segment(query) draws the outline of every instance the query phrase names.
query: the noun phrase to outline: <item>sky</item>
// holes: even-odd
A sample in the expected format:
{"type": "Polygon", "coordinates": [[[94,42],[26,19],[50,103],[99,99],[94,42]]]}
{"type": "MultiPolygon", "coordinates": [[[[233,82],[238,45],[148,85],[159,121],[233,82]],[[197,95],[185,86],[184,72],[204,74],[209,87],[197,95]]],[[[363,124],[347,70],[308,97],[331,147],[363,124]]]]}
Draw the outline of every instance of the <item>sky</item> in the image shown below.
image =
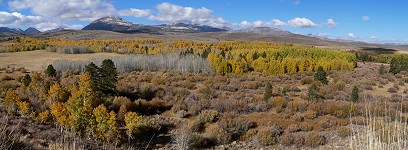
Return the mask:
{"type": "Polygon", "coordinates": [[[373,43],[393,43],[408,44],[408,8],[408,1],[404,0],[250,0],[175,0],[171,1],[155,0],[0,0],[0,26],[24,28],[33,27],[43,31],[61,27],[72,29],[80,29],[96,19],[106,16],[119,16],[130,22],[154,25],[166,23],[175,23],[179,22],[201,24],[217,27],[229,27],[235,29],[254,27],[273,27],[299,34],[316,36],[324,38],[349,40],[373,43]]]}

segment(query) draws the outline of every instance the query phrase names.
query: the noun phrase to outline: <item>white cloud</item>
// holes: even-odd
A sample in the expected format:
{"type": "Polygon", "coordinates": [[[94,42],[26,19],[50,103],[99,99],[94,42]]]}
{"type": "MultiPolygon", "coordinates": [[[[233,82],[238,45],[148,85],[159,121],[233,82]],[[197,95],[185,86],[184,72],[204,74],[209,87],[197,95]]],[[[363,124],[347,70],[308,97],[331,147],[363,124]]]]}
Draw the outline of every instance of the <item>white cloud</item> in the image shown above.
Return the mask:
{"type": "Polygon", "coordinates": [[[118,11],[118,15],[123,16],[127,16],[142,17],[147,17],[151,15],[151,13],[152,15],[151,10],[147,9],[140,9],[130,8],[132,9],[127,9],[118,11]]]}
{"type": "Polygon", "coordinates": [[[77,20],[86,21],[91,21],[101,17],[110,15],[115,14],[116,10],[111,2],[107,0],[84,0],[86,1],[80,0],[36,0],[13,0],[8,3],[10,8],[16,10],[20,10],[29,9],[33,13],[37,15],[47,17],[59,19],[77,20]]]}
{"type": "Polygon", "coordinates": [[[275,26],[287,26],[287,23],[286,23],[282,21],[277,19],[273,19],[273,21],[272,21],[275,26]]]}
{"type": "Polygon", "coordinates": [[[316,26],[319,26],[310,20],[306,18],[297,18],[299,17],[293,19],[288,21],[288,24],[293,27],[304,28],[318,27],[316,26]]]}
{"type": "Polygon", "coordinates": [[[373,39],[377,39],[377,37],[376,36],[372,36],[369,38],[373,39]]]}
{"type": "Polygon", "coordinates": [[[333,28],[337,26],[337,24],[334,20],[330,18],[331,19],[327,19],[327,24],[329,28],[333,28]]]}
{"type": "Polygon", "coordinates": [[[185,7],[180,6],[169,3],[162,3],[156,6],[157,12],[156,14],[150,16],[149,19],[155,21],[169,23],[180,22],[184,22],[198,24],[204,24],[219,27],[226,26],[224,25],[228,22],[223,19],[223,18],[215,16],[211,10],[204,7],[199,8],[185,7]]]}
{"type": "Polygon", "coordinates": [[[371,18],[368,16],[364,16],[363,15],[362,20],[367,21],[371,18]]]}
{"type": "Polygon", "coordinates": [[[0,11],[0,26],[6,26],[13,25],[18,26],[33,25],[43,21],[43,18],[39,16],[27,16],[20,14],[22,13],[14,12],[10,13],[8,12],[0,11]]]}
{"type": "Polygon", "coordinates": [[[357,37],[356,36],[354,33],[348,33],[348,37],[353,39],[357,37]]]}

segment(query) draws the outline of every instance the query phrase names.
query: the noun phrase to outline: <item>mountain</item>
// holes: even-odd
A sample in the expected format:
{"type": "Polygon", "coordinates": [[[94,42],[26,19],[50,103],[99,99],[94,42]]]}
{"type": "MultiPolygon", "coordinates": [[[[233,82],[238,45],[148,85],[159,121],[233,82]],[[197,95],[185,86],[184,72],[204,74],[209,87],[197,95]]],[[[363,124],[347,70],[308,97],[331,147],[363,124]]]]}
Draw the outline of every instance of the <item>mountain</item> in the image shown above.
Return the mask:
{"type": "Polygon", "coordinates": [[[211,26],[194,24],[176,23],[174,24],[167,24],[157,25],[165,32],[182,32],[189,33],[206,32],[222,32],[227,31],[226,29],[216,28],[211,26]]]}
{"type": "Polygon", "coordinates": [[[124,33],[128,33],[143,32],[143,30],[149,30],[147,29],[148,28],[144,29],[144,26],[140,24],[137,24],[126,21],[122,18],[115,16],[110,16],[106,17],[103,17],[92,22],[88,25],[83,28],[82,30],[102,30],[118,32],[124,33]]]}
{"type": "Polygon", "coordinates": [[[27,28],[24,32],[23,30],[23,33],[29,35],[33,35],[41,33],[42,32],[37,29],[33,27],[31,27],[27,28]]]}
{"type": "Polygon", "coordinates": [[[68,30],[70,29],[66,29],[62,27],[59,27],[57,28],[45,31],[46,32],[54,32],[61,31],[68,30]]]}
{"type": "Polygon", "coordinates": [[[277,28],[271,27],[255,27],[253,28],[246,28],[238,30],[228,31],[231,33],[254,33],[264,35],[277,35],[284,36],[293,35],[293,33],[287,31],[281,30],[277,28]]]}
{"type": "Polygon", "coordinates": [[[81,30],[102,30],[118,32],[123,33],[141,33],[160,34],[187,33],[210,32],[222,32],[228,30],[213,27],[205,25],[189,24],[182,23],[168,24],[156,25],[158,26],[152,25],[146,25],[129,22],[120,17],[114,16],[107,16],[109,17],[104,17],[96,20],[92,22],[81,30]]]}
{"type": "Polygon", "coordinates": [[[18,34],[22,34],[24,31],[18,28],[12,28],[4,27],[0,27],[0,32],[13,33],[18,34]]]}

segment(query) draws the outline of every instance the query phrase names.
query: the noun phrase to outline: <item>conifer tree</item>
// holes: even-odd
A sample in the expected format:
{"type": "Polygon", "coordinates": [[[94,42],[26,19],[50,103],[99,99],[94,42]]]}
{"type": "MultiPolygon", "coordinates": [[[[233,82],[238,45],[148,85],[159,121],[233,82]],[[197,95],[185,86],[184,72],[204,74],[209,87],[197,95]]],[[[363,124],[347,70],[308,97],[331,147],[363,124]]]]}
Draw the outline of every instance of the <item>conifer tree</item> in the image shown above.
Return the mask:
{"type": "Polygon", "coordinates": [[[357,86],[353,86],[353,87],[351,95],[351,101],[356,102],[359,100],[359,91],[357,86]]]}
{"type": "Polygon", "coordinates": [[[264,101],[268,101],[272,96],[273,89],[272,84],[268,83],[266,86],[264,96],[263,95],[264,101]]]}
{"type": "Polygon", "coordinates": [[[320,66],[316,69],[318,70],[315,72],[314,78],[315,80],[320,81],[324,84],[327,84],[328,82],[326,75],[326,73],[323,68],[324,67],[320,66]]]}
{"type": "Polygon", "coordinates": [[[118,73],[113,61],[110,59],[105,59],[102,63],[100,70],[99,68],[100,79],[99,84],[99,88],[104,94],[111,95],[115,95],[116,91],[117,78],[118,74],[118,73]]]}
{"type": "Polygon", "coordinates": [[[29,74],[25,74],[21,80],[22,84],[27,87],[27,85],[28,87],[31,82],[31,78],[29,74]]]}
{"type": "Polygon", "coordinates": [[[320,97],[319,94],[320,89],[315,85],[317,84],[312,84],[308,89],[308,100],[311,101],[318,101],[320,97]]]}
{"type": "Polygon", "coordinates": [[[56,71],[52,65],[50,65],[52,64],[48,65],[47,69],[45,71],[46,76],[51,77],[56,77],[56,71]]]}

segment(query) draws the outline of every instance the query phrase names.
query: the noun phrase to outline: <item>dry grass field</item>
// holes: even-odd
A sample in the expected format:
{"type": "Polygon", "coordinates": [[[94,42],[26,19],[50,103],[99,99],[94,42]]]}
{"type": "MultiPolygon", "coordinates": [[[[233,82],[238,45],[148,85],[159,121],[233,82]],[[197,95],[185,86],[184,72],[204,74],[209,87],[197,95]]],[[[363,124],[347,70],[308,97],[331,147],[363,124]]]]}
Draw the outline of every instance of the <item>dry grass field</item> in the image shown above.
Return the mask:
{"type": "Polygon", "coordinates": [[[17,52],[11,53],[0,53],[0,68],[3,67],[9,67],[9,68],[13,67],[18,68],[23,67],[29,71],[41,71],[45,69],[50,63],[51,65],[53,61],[58,60],[70,60],[74,61],[79,60],[85,60],[112,57],[117,56],[121,56],[121,54],[111,53],[101,53],[79,54],[66,54],[53,52],[49,52],[44,50],[38,50],[36,51],[17,52]]]}

